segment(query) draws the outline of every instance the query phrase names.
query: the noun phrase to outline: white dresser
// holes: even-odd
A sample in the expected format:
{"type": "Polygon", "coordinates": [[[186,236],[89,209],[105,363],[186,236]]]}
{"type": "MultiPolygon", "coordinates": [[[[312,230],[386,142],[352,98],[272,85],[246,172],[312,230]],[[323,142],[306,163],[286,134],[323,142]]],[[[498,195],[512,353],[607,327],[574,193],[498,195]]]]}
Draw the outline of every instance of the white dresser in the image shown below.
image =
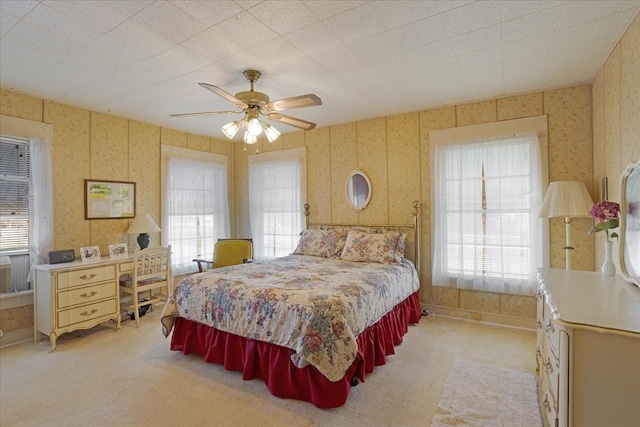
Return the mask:
{"type": "Polygon", "coordinates": [[[600,273],[581,271],[569,271],[558,269],[540,269],[537,314],[537,347],[536,354],[540,404],[545,424],[549,426],[600,427],[631,427],[640,426],[640,288],[630,284],[617,277],[604,277],[600,273]]]}
{"type": "Polygon", "coordinates": [[[39,341],[42,332],[49,336],[52,350],[55,351],[57,338],[63,333],[79,329],[88,329],[102,322],[113,319],[116,323],[116,330],[120,330],[119,285],[119,277],[133,270],[132,256],[127,258],[115,260],[105,257],[95,261],[39,265],[35,267],[34,341],[39,341]]]}

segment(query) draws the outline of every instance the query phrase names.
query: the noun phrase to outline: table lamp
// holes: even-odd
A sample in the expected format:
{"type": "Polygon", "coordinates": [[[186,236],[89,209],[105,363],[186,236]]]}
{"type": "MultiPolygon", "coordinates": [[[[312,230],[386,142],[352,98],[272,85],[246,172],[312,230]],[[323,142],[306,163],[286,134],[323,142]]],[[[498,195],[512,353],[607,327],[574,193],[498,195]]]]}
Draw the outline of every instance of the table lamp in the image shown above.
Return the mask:
{"type": "Polygon", "coordinates": [[[127,234],[139,234],[137,241],[140,247],[140,249],[144,249],[148,247],[150,239],[149,232],[160,232],[161,230],[148,213],[143,214],[145,215],[139,215],[133,219],[127,231],[127,234]]]}
{"type": "Polygon", "coordinates": [[[559,217],[564,217],[566,240],[566,246],[562,249],[566,249],[566,270],[571,270],[571,255],[570,251],[574,249],[571,245],[570,240],[570,226],[574,218],[589,218],[589,212],[593,204],[593,202],[584,183],[579,181],[557,181],[550,184],[544,199],[540,217],[554,218],[559,217]]]}

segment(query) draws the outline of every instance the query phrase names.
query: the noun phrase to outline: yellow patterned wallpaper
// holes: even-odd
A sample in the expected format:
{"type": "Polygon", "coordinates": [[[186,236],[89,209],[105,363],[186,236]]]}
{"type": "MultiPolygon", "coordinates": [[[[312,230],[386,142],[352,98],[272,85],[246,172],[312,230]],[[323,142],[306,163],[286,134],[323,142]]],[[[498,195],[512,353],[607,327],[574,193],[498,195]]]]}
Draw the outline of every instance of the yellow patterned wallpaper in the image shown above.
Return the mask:
{"type": "MultiPolygon", "coordinates": [[[[592,92],[593,104],[593,172],[592,179],[595,201],[602,200],[601,181],[603,177],[608,177],[608,199],[620,202],[619,178],[629,163],[640,160],[640,14],[631,24],[627,31],[594,79],[592,92]]],[[[599,268],[604,259],[604,235],[596,234],[595,255],[595,268],[599,268]]],[[[615,262],[619,266],[617,257],[613,257],[615,262]]],[[[619,250],[615,246],[614,253],[619,250]]]]}
{"type": "MultiPolygon", "coordinates": [[[[132,181],[136,183],[136,213],[149,213],[160,225],[160,149],[162,143],[230,156],[232,154],[229,142],[163,128],[127,119],[65,105],[2,89],[0,93],[0,114],[53,124],[53,142],[54,226],[54,249],[74,249],[79,258],[79,247],[98,245],[103,255],[108,255],[108,244],[126,241],[131,251],[137,249],[136,237],[126,235],[129,220],[84,220],[84,179],[94,179],[132,181]]],[[[28,314],[32,307],[28,305],[28,310],[18,309],[3,310],[0,314],[3,331],[8,333],[33,324],[32,314],[28,314]]],[[[160,233],[151,234],[151,246],[160,245],[160,233]]]]}

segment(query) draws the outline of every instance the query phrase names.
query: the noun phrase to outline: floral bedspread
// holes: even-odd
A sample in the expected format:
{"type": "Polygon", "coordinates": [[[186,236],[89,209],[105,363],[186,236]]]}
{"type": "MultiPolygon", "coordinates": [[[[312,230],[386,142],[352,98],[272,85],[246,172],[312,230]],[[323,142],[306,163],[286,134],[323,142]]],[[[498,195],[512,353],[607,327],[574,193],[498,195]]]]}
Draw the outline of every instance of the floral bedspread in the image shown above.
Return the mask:
{"type": "Polygon", "coordinates": [[[399,263],[389,264],[354,262],[310,256],[294,255],[271,260],[217,269],[187,277],[178,283],[166,304],[162,316],[163,332],[167,337],[173,328],[173,318],[177,316],[208,325],[229,333],[286,347],[292,350],[292,360],[299,368],[310,363],[331,381],[339,381],[357,356],[356,338],[365,329],[376,322],[396,305],[419,289],[418,273],[412,263],[406,259],[399,263]]]}

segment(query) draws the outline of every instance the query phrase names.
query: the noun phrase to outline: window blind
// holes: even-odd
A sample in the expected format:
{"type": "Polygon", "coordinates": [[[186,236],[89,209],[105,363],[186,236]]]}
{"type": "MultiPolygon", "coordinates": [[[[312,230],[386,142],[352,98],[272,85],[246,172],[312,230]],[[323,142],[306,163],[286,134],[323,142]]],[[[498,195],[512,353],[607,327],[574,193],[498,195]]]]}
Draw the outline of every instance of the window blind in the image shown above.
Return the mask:
{"type": "Polygon", "coordinates": [[[27,252],[30,244],[30,229],[33,222],[33,208],[34,204],[31,174],[31,163],[29,145],[29,141],[26,139],[7,136],[0,136],[0,252],[27,252]]]}

